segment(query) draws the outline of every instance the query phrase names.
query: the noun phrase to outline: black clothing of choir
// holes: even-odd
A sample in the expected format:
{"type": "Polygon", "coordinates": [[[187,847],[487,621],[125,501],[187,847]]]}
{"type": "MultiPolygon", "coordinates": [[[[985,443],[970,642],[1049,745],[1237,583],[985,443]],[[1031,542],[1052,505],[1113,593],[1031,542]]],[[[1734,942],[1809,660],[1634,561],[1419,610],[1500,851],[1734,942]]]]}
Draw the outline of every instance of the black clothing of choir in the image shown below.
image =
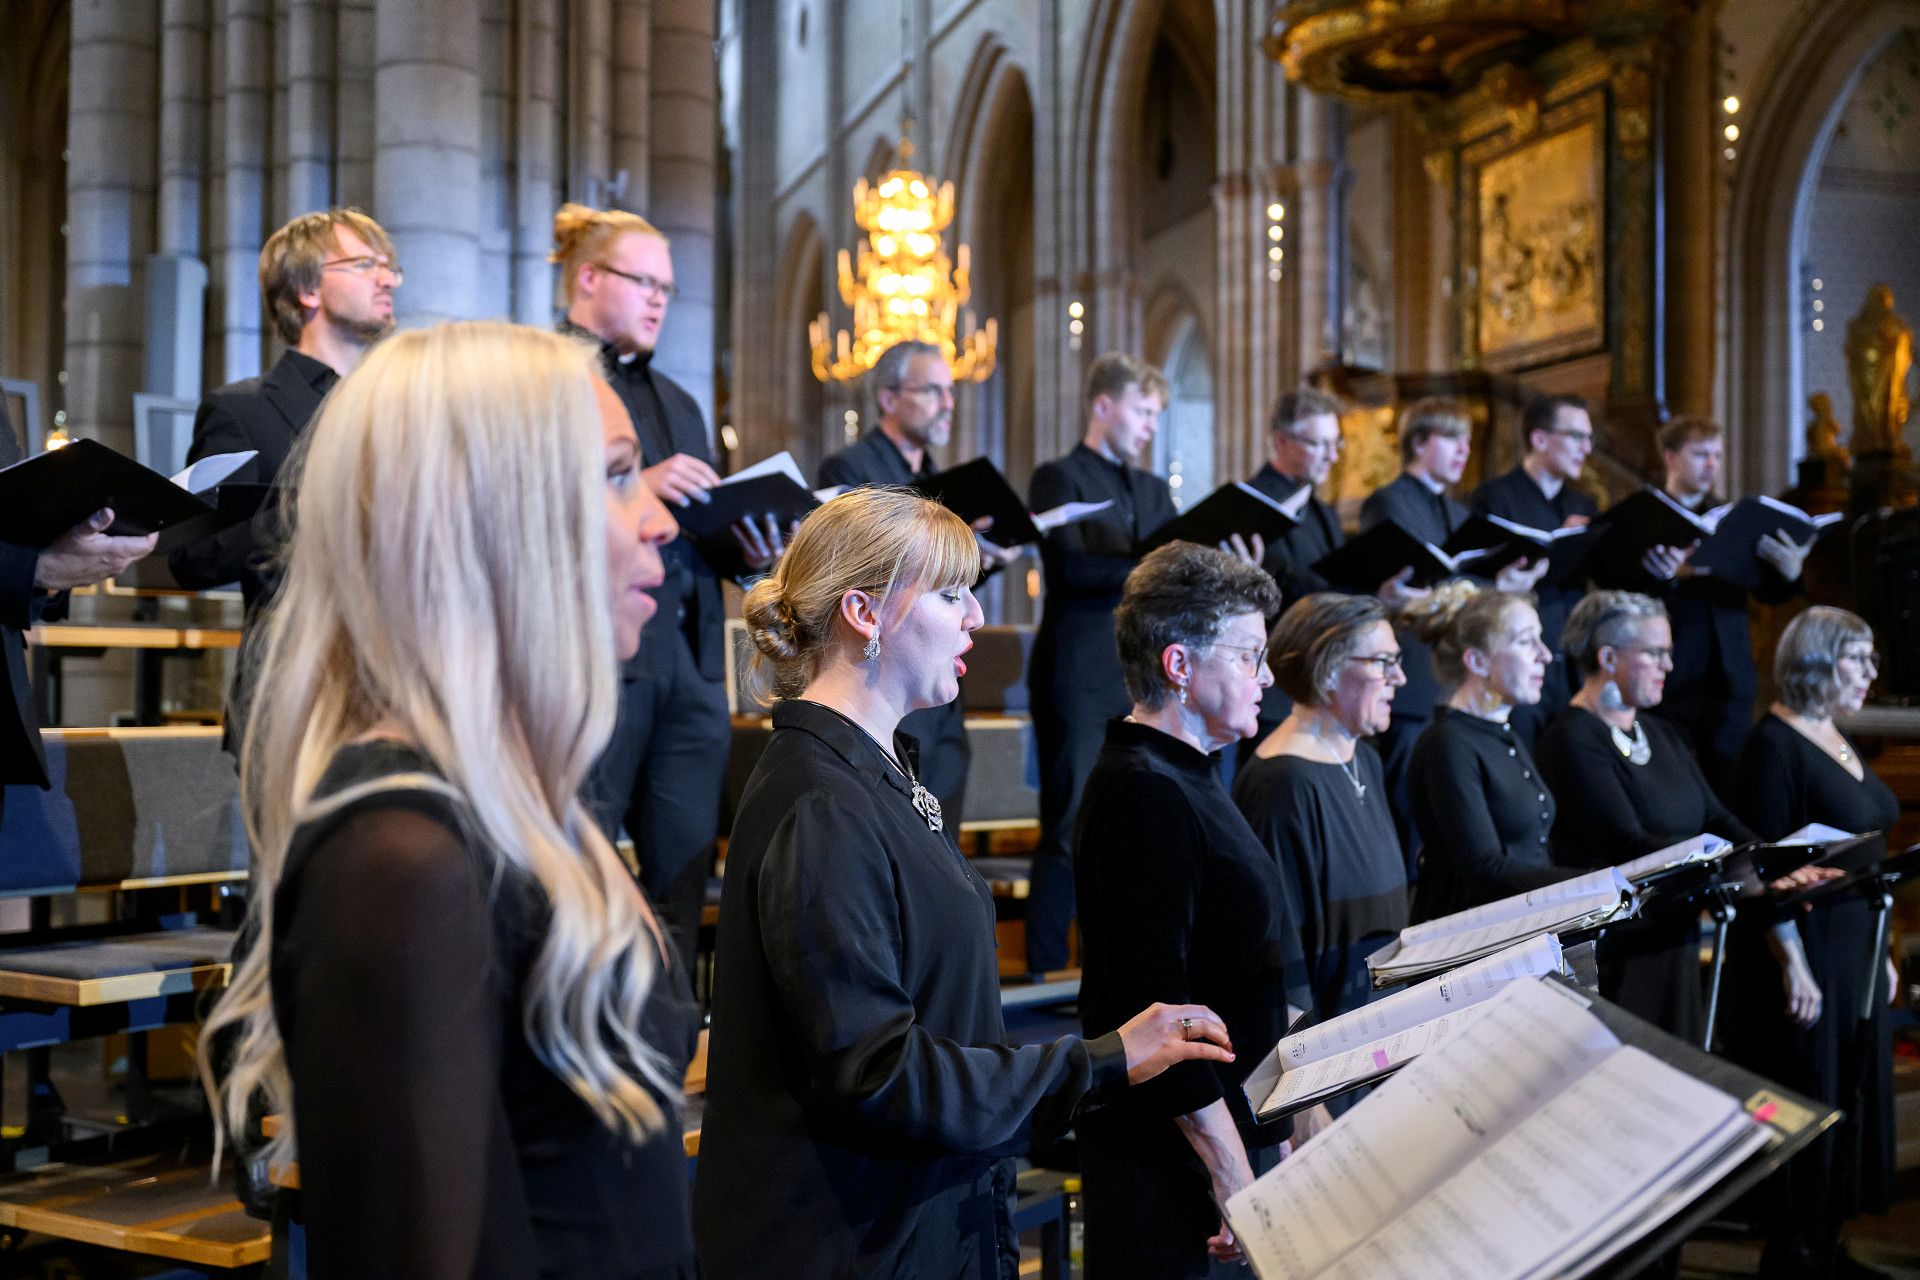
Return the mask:
{"type": "Polygon", "coordinates": [[[1256,756],[1240,765],[1233,782],[1233,800],[1282,872],[1304,959],[1307,986],[1314,1010],[1323,1021],[1363,1005],[1373,998],[1366,957],[1391,941],[1410,920],[1406,870],[1388,808],[1380,759],[1369,744],[1360,742],[1348,767],[1286,755],[1256,756]],[[1349,767],[1366,790],[1360,795],[1349,775],[1349,767]]]}
{"type": "Polygon", "coordinates": [[[1127,576],[1138,562],[1133,548],[1177,513],[1166,481],[1147,472],[1114,462],[1081,443],[1062,458],[1036,468],[1030,489],[1029,509],[1043,512],[1067,502],[1113,502],[1091,518],[1047,532],[1039,548],[1046,589],[1028,672],[1029,697],[1040,773],[1041,834],[1033,856],[1026,919],[1028,966],[1037,973],[1066,966],[1068,929],[1073,916],[1073,874],[1068,852],[1080,793],[1103,745],[1107,720],[1130,710],[1117,651],[1113,620],[1127,576]]]}
{"type": "MultiPolygon", "coordinates": [[[[744,791],[732,837],[720,915],[706,1105],[694,1205],[702,1273],[711,1280],[748,1276],[811,1277],[935,1275],[999,1280],[1018,1264],[1008,1207],[1016,1156],[1035,1135],[1062,1134],[1088,1102],[1125,1082],[1125,1053],[1118,1035],[1013,1048],[1004,1041],[990,889],[958,852],[951,830],[935,834],[911,804],[909,784],[876,743],[850,721],[820,704],[787,699],[772,709],[774,732],[744,791]]],[[[895,752],[910,763],[916,749],[911,739],[896,734],[895,752]]]]}
{"type": "MultiPolygon", "coordinates": [[[[1394,692],[1389,728],[1376,739],[1398,835],[1407,857],[1409,878],[1417,878],[1422,837],[1415,822],[1408,776],[1415,743],[1431,721],[1442,690],[1433,672],[1431,647],[1419,638],[1412,627],[1396,627],[1406,684],[1394,692]]],[[[1442,491],[1436,492],[1415,475],[1404,471],[1395,480],[1370,494],[1361,505],[1360,526],[1362,534],[1389,519],[1417,538],[1440,548],[1472,515],[1471,510],[1442,491]]]]}
{"type": "Polygon", "coordinates": [[[1509,725],[1441,705],[1413,749],[1409,780],[1414,818],[1423,840],[1421,872],[1414,894],[1413,920],[1426,921],[1554,883],[1574,874],[1552,861],[1549,840],[1557,807],[1527,748],[1509,725]]]}
{"type": "MultiPolygon", "coordinates": [[[[1518,466],[1505,475],[1482,483],[1468,503],[1475,512],[1494,515],[1533,528],[1550,531],[1563,527],[1569,517],[1582,516],[1590,520],[1598,514],[1598,500],[1567,482],[1550,499],[1526,470],[1518,466]]],[[[1585,593],[1582,582],[1557,586],[1544,580],[1533,588],[1544,640],[1555,657],[1547,671],[1540,702],[1531,708],[1516,708],[1513,718],[1516,732],[1531,743],[1567,703],[1580,683],[1565,651],[1562,635],[1568,615],[1585,593]]]]}
{"type": "MultiPolygon", "coordinates": [[[[899,730],[918,741],[921,751],[921,781],[939,799],[945,820],[957,829],[961,822],[971,753],[965,726],[964,697],[958,697],[946,705],[913,711],[900,722],[899,730]]],[[[908,486],[939,472],[930,451],[923,451],[921,467],[916,471],[910,468],[903,453],[884,432],[876,428],[847,448],[825,459],[818,473],[818,487],[886,485],[908,486]]]]}
{"type": "MultiPolygon", "coordinates": [[[[1579,870],[1613,866],[1707,832],[1738,843],[1753,839],[1751,831],[1726,807],[1708,785],[1679,731],[1658,716],[1637,715],[1651,751],[1647,764],[1635,765],[1615,746],[1608,725],[1590,711],[1570,706],[1542,734],[1535,750],[1540,772],[1558,805],[1549,846],[1555,861],[1579,870]]],[[[1604,936],[1599,954],[1601,995],[1682,1038],[1698,1044],[1705,1025],[1696,919],[1684,912],[1671,913],[1615,927],[1604,936]]]]}
{"type": "MultiPolygon", "coordinates": [[[[50,787],[25,649],[25,633],[38,621],[59,621],[67,616],[68,593],[43,593],[34,587],[40,549],[0,541],[0,650],[3,650],[12,697],[12,711],[0,713],[0,787],[27,783],[45,789],[50,787]]],[[[4,400],[0,400],[0,468],[24,461],[24,452],[9,422],[4,400]]]]}
{"type": "Polygon", "coordinates": [[[1278,1144],[1291,1126],[1258,1125],[1240,1085],[1286,1030],[1286,976],[1300,972],[1296,924],[1289,916],[1280,872],[1221,786],[1213,758],[1156,728],[1116,718],[1086,786],[1074,836],[1074,869],[1081,911],[1082,964],[1081,1019],[1088,1035],[1111,1033],[1153,1002],[1206,1004],[1224,1020],[1239,1056],[1233,1064],[1197,1060],[1179,1063],[1077,1123],[1087,1212],[1087,1273],[1101,1277],[1205,1275],[1208,1264],[1206,1241],[1220,1227],[1207,1170],[1173,1120],[1225,1099],[1249,1153],[1278,1144]]]}
{"type": "MultiPolygon", "coordinates": [[[[1893,1203],[1896,1156],[1891,1034],[1884,958],[1874,954],[1875,917],[1866,897],[1850,893],[1793,915],[1823,1000],[1819,1019],[1811,1028],[1799,1029],[1787,1018],[1782,971],[1762,936],[1774,919],[1743,909],[1729,939],[1724,1021],[1728,1055],[1788,1086],[1846,1111],[1842,1122],[1789,1164],[1763,1200],[1776,1236],[1797,1234],[1829,1247],[1842,1221],[1862,1213],[1885,1213],[1893,1203]],[[1870,1004],[1862,1005],[1868,972],[1878,974],[1870,1004]]],[[[1828,753],[1774,715],[1767,714],[1751,729],[1737,763],[1733,806],[1761,838],[1778,839],[1814,821],[1855,833],[1888,832],[1899,819],[1900,802],[1871,768],[1857,781],[1828,753]]]]}
{"type": "MultiPolygon", "coordinates": [[[[724,676],[725,610],[719,576],[688,540],[680,537],[661,550],[667,581],[652,592],[659,608],[644,628],[639,652],[623,665],[619,711],[613,735],[585,787],[592,813],[611,839],[623,828],[633,841],[643,883],[663,925],[671,931],[683,961],[693,964],[732,739],[724,676]]],[[[713,463],[698,403],[674,382],[651,368],[651,351],[623,358],[614,345],[563,319],[559,331],[598,345],[603,373],[632,418],[644,466],[654,466],[680,453],[713,463]]]]}
{"type": "MultiPolygon", "coordinates": [[[[264,375],[227,384],[208,393],[197,411],[188,458],[189,464],[214,455],[255,449],[259,455],[241,466],[230,478],[234,483],[275,483],[295,443],[339,378],[332,366],[289,348],[264,375]]],[[[268,560],[274,550],[271,524],[258,517],[180,547],[169,553],[169,567],[176,581],[189,589],[206,590],[239,581],[249,616],[271,595],[277,581],[268,560]]]]}
{"type": "MultiPolygon", "coordinates": [[[[1311,567],[1345,543],[1344,532],[1336,509],[1314,496],[1308,499],[1296,524],[1266,547],[1263,565],[1282,591],[1282,613],[1301,597],[1329,589],[1329,584],[1311,567]]],[[[1275,685],[1263,692],[1256,736],[1239,744],[1238,759],[1242,764],[1250,758],[1252,750],[1290,714],[1293,702],[1275,685]]],[[[1269,461],[1246,482],[1277,503],[1293,498],[1305,482],[1282,474],[1269,461]]]]}
{"type": "MultiPolygon", "coordinates": [[[[667,1118],[662,1130],[638,1146],[607,1130],[581,1099],[542,1063],[525,1035],[522,1013],[530,972],[548,926],[545,895],[529,877],[509,870],[499,879],[464,831],[471,826],[447,796],[396,775],[433,773],[433,765],[409,747],[377,742],[342,749],[315,793],[322,797],[384,776],[395,783],[303,825],[295,834],[274,903],[272,995],[293,1084],[310,1276],[337,1277],[610,1277],[691,1280],[695,1273],[677,1089],[655,1098],[667,1118]]],[[[695,1051],[699,1023],[680,970],[664,963],[643,1012],[642,1033],[676,1087],[695,1051]]]]}

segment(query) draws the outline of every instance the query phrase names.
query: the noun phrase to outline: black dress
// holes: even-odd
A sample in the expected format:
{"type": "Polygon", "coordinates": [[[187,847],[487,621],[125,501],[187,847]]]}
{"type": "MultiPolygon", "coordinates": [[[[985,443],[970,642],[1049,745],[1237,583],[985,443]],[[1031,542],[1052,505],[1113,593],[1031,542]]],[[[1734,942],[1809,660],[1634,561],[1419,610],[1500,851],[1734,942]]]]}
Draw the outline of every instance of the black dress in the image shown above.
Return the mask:
{"type": "MultiPolygon", "coordinates": [[[[1740,844],[1754,835],[1711,791],[1678,729],[1658,716],[1637,715],[1651,751],[1647,764],[1635,765],[1615,746],[1607,723],[1581,707],[1568,707],[1546,730],[1535,749],[1539,769],[1558,805],[1549,846],[1555,861],[1579,870],[1613,866],[1707,832],[1740,844]]],[[[1672,912],[1609,929],[1599,950],[1600,994],[1679,1037],[1698,1044],[1704,1031],[1703,977],[1697,944],[1697,918],[1684,912],[1672,912]]]]}
{"type": "Polygon", "coordinates": [[[1430,920],[1557,882],[1574,873],[1552,861],[1549,839],[1557,807],[1528,750],[1508,722],[1498,722],[1441,705],[1413,750],[1409,781],[1415,823],[1422,837],[1421,873],[1416,887],[1413,916],[1416,921],[1430,920]]]}
{"type": "Polygon", "coordinates": [[[1081,1019],[1088,1035],[1110,1033],[1153,1002],[1205,1004],[1223,1018],[1237,1053],[1236,1062],[1183,1062],[1083,1119],[1077,1126],[1086,1196],[1086,1263],[1089,1277],[1206,1275],[1206,1241],[1220,1227],[1207,1170],[1173,1120],[1225,1099],[1256,1170],[1272,1161],[1260,1153],[1285,1138],[1291,1126],[1257,1126],[1240,1084],[1286,1031],[1286,971],[1298,971],[1297,937],[1278,870],[1220,785],[1213,758],[1154,727],[1114,719],[1084,794],[1073,842],[1082,936],[1081,1019]]]}
{"type": "MultiPolygon", "coordinates": [[[[1126,1083],[1125,1054],[1118,1034],[1010,1049],[1002,1025],[991,891],[960,854],[950,831],[935,834],[912,805],[907,782],[865,731],[821,704],[788,699],[772,709],[774,732],[744,791],[731,841],[719,922],[706,1101],[694,1206],[702,1274],[710,1280],[868,1276],[1012,1277],[1019,1261],[1008,1206],[1017,1156],[1035,1135],[1059,1135],[1093,1100],[1126,1083]]],[[[914,741],[896,734],[898,758],[912,763],[914,741]]]]}
{"type": "MultiPolygon", "coordinates": [[[[1786,1085],[1846,1111],[1844,1120],[1791,1163],[1771,1192],[1782,1217],[1810,1231],[1824,1226],[1830,1240],[1841,1222],[1860,1213],[1885,1213],[1894,1201],[1895,1133],[1890,1023],[1883,961],[1873,955],[1874,922],[1865,897],[1849,894],[1793,916],[1824,1000],[1815,1026],[1802,1031],[1787,1018],[1781,968],[1765,944],[1764,932],[1774,921],[1745,911],[1736,919],[1726,974],[1726,1039],[1729,1056],[1786,1085]],[[1869,967],[1876,976],[1874,992],[1862,1007],[1869,967]]],[[[1858,782],[1825,751],[1771,713],[1750,730],[1736,767],[1735,807],[1762,838],[1776,839],[1815,821],[1856,833],[1888,831],[1900,817],[1899,800],[1870,768],[1858,782]]]]}
{"type": "MultiPolygon", "coordinates": [[[[522,1029],[525,985],[546,928],[545,898],[531,881],[511,871],[497,880],[463,835],[461,819],[445,795],[397,780],[397,789],[377,790],[299,828],[274,899],[272,993],[293,1084],[309,1274],[314,1277],[502,1278],[565,1277],[691,1278],[695,1274],[677,1091],[655,1099],[668,1117],[663,1131],[637,1146],[607,1130],[577,1095],[540,1061],[522,1029]]],[[[643,1013],[643,1033],[676,1085],[695,1049],[698,1021],[679,971],[663,968],[643,1013]]],[[[381,777],[432,772],[432,766],[410,748],[371,743],[341,750],[315,796],[381,777]]]]}
{"type": "Polygon", "coordinates": [[[1392,940],[1409,921],[1409,895],[1404,862],[1388,807],[1381,762],[1370,744],[1361,742],[1350,765],[1366,790],[1360,795],[1343,766],[1286,755],[1255,757],[1239,766],[1233,784],[1233,800],[1279,868],[1299,937],[1308,996],[1322,1021],[1366,1004],[1374,997],[1365,959],[1392,940]]]}

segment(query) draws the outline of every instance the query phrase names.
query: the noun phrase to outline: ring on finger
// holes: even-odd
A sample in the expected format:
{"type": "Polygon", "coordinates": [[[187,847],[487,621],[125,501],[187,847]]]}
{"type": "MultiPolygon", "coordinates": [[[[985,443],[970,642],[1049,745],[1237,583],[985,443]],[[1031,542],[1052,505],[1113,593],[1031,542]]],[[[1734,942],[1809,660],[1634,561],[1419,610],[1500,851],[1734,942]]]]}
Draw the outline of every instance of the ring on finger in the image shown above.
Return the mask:
{"type": "Polygon", "coordinates": [[[1182,1039],[1187,1040],[1191,1039],[1190,1031],[1194,1025],[1194,1020],[1190,1018],[1183,1018],[1179,1020],[1179,1025],[1182,1031],[1182,1039]]]}

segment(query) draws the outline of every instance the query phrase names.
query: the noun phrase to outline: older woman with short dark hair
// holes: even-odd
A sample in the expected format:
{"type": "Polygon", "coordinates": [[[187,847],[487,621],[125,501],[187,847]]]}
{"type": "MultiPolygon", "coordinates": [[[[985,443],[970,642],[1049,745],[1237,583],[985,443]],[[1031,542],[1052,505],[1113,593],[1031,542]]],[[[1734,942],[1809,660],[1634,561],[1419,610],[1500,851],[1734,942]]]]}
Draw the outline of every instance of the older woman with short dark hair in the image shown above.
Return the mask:
{"type": "MultiPolygon", "coordinates": [[[[1581,869],[1613,866],[1707,832],[1739,843],[1754,836],[1713,792],[1690,751],[1682,730],[1657,716],[1638,714],[1661,702],[1666,674],[1672,670],[1672,631],[1664,606],[1652,597],[1623,591],[1594,591],[1570,613],[1563,634],[1566,651],[1578,665],[1583,682],[1570,704],[1541,735],[1535,753],[1541,775],[1558,806],[1548,846],[1556,863],[1581,869]]],[[[1698,1044],[1705,1022],[1696,920],[1674,912],[1655,921],[1615,928],[1604,939],[1599,953],[1601,994],[1674,1034],[1698,1044]]]]}
{"type": "Polygon", "coordinates": [[[1293,711],[1240,768],[1232,785],[1235,802],[1282,872],[1295,911],[1310,1003],[1323,1020],[1368,1003],[1373,995],[1365,960],[1409,922],[1409,893],[1405,863],[1388,802],[1380,757],[1363,739],[1386,729],[1395,691],[1405,684],[1399,645],[1384,605],[1375,597],[1322,592],[1299,600],[1278,620],[1269,639],[1277,685],[1294,700],[1293,711]]]}
{"type": "Polygon", "coordinates": [[[1093,1280],[1124,1276],[1202,1276],[1238,1257],[1216,1206],[1277,1161],[1288,1128],[1258,1125],[1240,1085],[1286,1030],[1285,982],[1295,936],[1278,870],[1222,789],[1213,753],[1256,732],[1260,694],[1268,685],[1264,619],[1280,602],[1268,574],[1220,551],[1175,542],[1152,553],[1129,575],[1116,619],[1117,645],[1133,713],[1113,722],[1083,795],[1073,843],[1082,946],[1081,1016],[1087,1035],[1105,1035],[1144,998],[1202,1002],[1223,1020],[1240,1058],[1233,1064],[1187,1062],[1076,1121],[1086,1198],[1086,1273],[1093,1280]]]}
{"type": "MultiPolygon", "coordinates": [[[[1791,1087],[1845,1110],[1846,1118],[1787,1167],[1764,1193],[1768,1243],[1762,1274],[1848,1274],[1852,1259],[1837,1255],[1840,1225],[1857,1213],[1885,1213],[1894,1199],[1895,1137],[1888,1003],[1898,985],[1890,963],[1873,954],[1876,930],[1868,899],[1847,893],[1806,910],[1770,920],[1743,911],[1728,953],[1726,1027],[1729,1054],[1791,1087]],[[1887,970],[1867,993],[1864,979],[1883,968],[1887,970]]],[[[1815,822],[1854,833],[1887,832],[1899,818],[1899,801],[1865,764],[1857,744],[1834,723],[1834,715],[1859,710],[1878,668],[1872,631],[1861,618],[1844,610],[1816,605],[1794,619],[1780,638],[1775,661],[1776,702],[1747,735],[1735,772],[1733,808],[1762,838],[1777,839],[1815,822]]]]}

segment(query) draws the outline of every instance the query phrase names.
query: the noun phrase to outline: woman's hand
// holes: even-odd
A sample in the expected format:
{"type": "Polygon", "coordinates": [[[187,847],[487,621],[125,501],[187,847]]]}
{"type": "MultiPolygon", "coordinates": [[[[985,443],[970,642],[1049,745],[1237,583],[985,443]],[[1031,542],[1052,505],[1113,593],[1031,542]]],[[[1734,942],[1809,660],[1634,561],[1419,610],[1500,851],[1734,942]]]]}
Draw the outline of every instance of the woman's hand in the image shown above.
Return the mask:
{"type": "Polygon", "coordinates": [[[1899,995],[1900,979],[1899,969],[1890,955],[1886,960],[1889,992],[1888,1001],[1889,1006],[1897,1004],[1899,995]]]}
{"type": "Polygon", "coordinates": [[[1820,883],[1840,877],[1845,873],[1840,869],[1809,864],[1771,882],[1768,887],[1777,892],[1784,892],[1820,883]]]}
{"type": "MultiPolygon", "coordinates": [[[[1226,1102],[1222,1098],[1196,1112],[1176,1117],[1176,1123],[1208,1170],[1215,1199],[1221,1205],[1253,1182],[1253,1174],[1245,1149],[1226,1102]]],[[[1231,1230],[1223,1219],[1219,1231],[1208,1240],[1208,1253],[1214,1260],[1231,1263],[1245,1260],[1231,1230]]]]}
{"type": "Polygon", "coordinates": [[[1821,1014],[1823,995],[1803,956],[1790,960],[1784,971],[1783,979],[1786,994],[1788,1015],[1795,1025],[1803,1029],[1809,1028],[1816,1024],[1821,1014]]]}
{"type": "Polygon", "coordinates": [[[1518,594],[1532,590],[1545,575],[1550,567],[1550,560],[1545,554],[1532,561],[1524,558],[1500,570],[1495,579],[1495,587],[1500,591],[1518,594]]]}
{"type": "Polygon", "coordinates": [[[1224,1062],[1234,1061],[1230,1037],[1222,1021],[1209,1008],[1199,1005],[1170,1005],[1155,1003],[1123,1025],[1119,1032],[1124,1046],[1130,1084],[1143,1084],[1176,1063],[1196,1058],[1224,1062]]]}

